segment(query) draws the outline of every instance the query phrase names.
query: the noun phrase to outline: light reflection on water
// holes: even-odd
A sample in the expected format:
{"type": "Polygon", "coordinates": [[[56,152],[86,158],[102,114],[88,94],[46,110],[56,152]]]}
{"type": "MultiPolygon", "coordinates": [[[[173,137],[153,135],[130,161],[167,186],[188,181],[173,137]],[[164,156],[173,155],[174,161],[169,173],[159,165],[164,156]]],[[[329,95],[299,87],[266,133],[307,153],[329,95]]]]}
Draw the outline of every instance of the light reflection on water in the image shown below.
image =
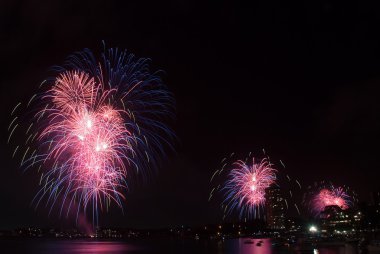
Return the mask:
{"type": "Polygon", "coordinates": [[[45,239],[12,239],[6,240],[0,239],[0,253],[12,253],[19,254],[23,253],[40,254],[89,254],[113,254],[136,253],[144,253],[143,245],[136,245],[136,244],[119,241],[103,241],[81,240],[61,240],[51,239],[53,240],[45,239]]]}
{"type": "MultiPolygon", "coordinates": [[[[88,254],[92,253],[97,254],[102,254],[107,253],[113,254],[126,253],[137,252],[143,249],[131,244],[122,242],[106,241],[67,241],[57,253],[60,253],[88,254]]],[[[56,253],[57,246],[57,242],[47,245],[46,252],[48,249],[50,254],[52,250],[56,253]]]]}
{"type": "Polygon", "coordinates": [[[225,253],[233,253],[252,254],[250,253],[259,254],[266,254],[277,253],[272,251],[271,239],[260,239],[242,238],[238,238],[240,239],[235,239],[227,240],[226,242],[227,252],[225,253]]]}
{"type": "Polygon", "coordinates": [[[239,239],[233,239],[225,241],[225,249],[219,250],[218,254],[233,254],[237,253],[242,254],[287,254],[291,253],[298,254],[356,254],[358,253],[356,246],[350,245],[346,245],[330,246],[314,248],[310,246],[301,250],[297,250],[297,248],[291,247],[292,248],[284,247],[274,247],[272,244],[272,240],[268,238],[264,239],[241,238],[239,239]]]}
{"type": "Polygon", "coordinates": [[[71,240],[23,239],[0,239],[0,247],[1,253],[14,253],[19,254],[23,253],[42,254],[66,254],[70,253],[79,254],[118,254],[133,253],[138,254],[165,253],[173,253],[196,254],[202,253],[219,254],[288,254],[292,253],[296,254],[300,253],[317,254],[357,254],[356,246],[346,245],[331,247],[327,247],[298,251],[291,248],[281,247],[273,247],[271,239],[261,239],[241,238],[239,239],[230,239],[223,241],[170,240],[168,239],[153,240],[149,239],[130,242],[116,241],[71,240]]]}

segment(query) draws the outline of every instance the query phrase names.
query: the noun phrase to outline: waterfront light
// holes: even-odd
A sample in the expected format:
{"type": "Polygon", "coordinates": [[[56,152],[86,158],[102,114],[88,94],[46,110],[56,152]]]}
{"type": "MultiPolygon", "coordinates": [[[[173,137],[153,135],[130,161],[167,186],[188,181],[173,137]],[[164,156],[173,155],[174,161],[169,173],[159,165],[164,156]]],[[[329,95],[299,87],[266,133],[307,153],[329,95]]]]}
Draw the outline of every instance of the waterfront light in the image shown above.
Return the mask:
{"type": "Polygon", "coordinates": [[[316,226],[313,225],[309,227],[309,232],[313,233],[318,232],[318,230],[316,226]]]}

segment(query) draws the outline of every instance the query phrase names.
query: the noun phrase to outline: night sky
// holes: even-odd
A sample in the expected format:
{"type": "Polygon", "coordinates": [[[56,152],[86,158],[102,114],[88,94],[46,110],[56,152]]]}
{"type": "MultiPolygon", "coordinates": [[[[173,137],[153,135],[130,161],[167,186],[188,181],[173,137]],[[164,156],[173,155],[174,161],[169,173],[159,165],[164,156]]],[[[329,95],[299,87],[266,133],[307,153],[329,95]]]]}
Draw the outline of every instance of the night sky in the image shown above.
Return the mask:
{"type": "Polygon", "coordinates": [[[207,202],[210,190],[209,179],[223,157],[233,152],[246,156],[250,151],[261,157],[263,148],[276,166],[281,159],[286,165],[286,173],[298,179],[305,187],[315,181],[328,180],[338,185],[347,185],[356,190],[361,200],[370,201],[369,192],[379,190],[380,86],[380,6],[359,1],[233,1],[195,1],[191,0],[155,1],[9,1],[0,2],[0,97],[1,110],[0,155],[0,228],[12,228],[20,226],[54,226],[75,225],[72,219],[58,218],[57,214],[48,215],[48,209],[43,206],[35,211],[30,203],[38,188],[38,173],[31,171],[23,174],[18,161],[11,159],[13,150],[7,143],[7,130],[10,120],[10,112],[19,101],[25,101],[35,93],[41,81],[48,77],[50,66],[62,63],[71,52],[89,48],[98,55],[102,52],[102,39],[107,46],[127,49],[139,57],[152,58],[151,70],[164,70],[163,81],[175,95],[177,106],[177,118],[171,125],[178,137],[175,153],[168,153],[168,159],[147,183],[135,183],[127,196],[124,215],[116,208],[102,215],[101,224],[106,226],[157,227],[221,222],[222,216],[217,204],[207,202]]]}

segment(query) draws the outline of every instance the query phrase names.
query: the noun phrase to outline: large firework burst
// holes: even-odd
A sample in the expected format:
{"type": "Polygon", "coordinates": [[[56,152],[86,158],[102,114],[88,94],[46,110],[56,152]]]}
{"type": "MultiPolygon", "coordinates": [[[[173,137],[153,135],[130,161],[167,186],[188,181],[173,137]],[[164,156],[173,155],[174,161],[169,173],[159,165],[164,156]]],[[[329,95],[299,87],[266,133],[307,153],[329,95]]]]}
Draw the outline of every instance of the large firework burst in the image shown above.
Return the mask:
{"type": "MultiPolygon", "coordinates": [[[[134,172],[148,173],[148,168],[155,167],[164,153],[164,146],[171,146],[173,134],[166,126],[165,119],[173,116],[174,100],[156,73],[150,74],[148,66],[148,59],[136,59],[132,54],[116,49],[109,49],[102,54],[99,62],[89,49],[70,55],[63,66],[55,67],[55,76],[43,82],[40,93],[33,95],[26,105],[28,113],[26,117],[14,116],[9,127],[10,132],[9,141],[19,126],[26,123],[26,143],[16,146],[13,155],[23,149],[21,165],[26,169],[36,166],[42,171],[40,183],[42,187],[33,201],[37,206],[46,198],[46,205],[50,205],[50,212],[56,203],[61,203],[60,213],[67,208],[67,213],[72,209],[76,209],[78,215],[81,207],[85,214],[90,204],[94,219],[97,223],[98,211],[108,207],[113,200],[122,209],[125,190],[127,186],[127,176],[134,172]]],[[[21,104],[18,104],[11,114],[14,115],[21,104]]]]}

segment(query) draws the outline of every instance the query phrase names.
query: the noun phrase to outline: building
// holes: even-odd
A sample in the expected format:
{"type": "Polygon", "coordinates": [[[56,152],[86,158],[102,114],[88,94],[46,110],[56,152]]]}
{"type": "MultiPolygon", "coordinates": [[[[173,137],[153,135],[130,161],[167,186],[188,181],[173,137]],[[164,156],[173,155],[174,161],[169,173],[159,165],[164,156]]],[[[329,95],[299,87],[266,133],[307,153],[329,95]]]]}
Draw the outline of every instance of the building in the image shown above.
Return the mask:
{"type": "Polygon", "coordinates": [[[281,194],[281,189],[277,187],[273,187],[266,190],[266,213],[267,227],[270,229],[285,229],[285,201],[281,194]]]}
{"type": "Polygon", "coordinates": [[[362,215],[360,211],[356,211],[349,209],[344,210],[337,206],[327,206],[320,216],[322,233],[325,233],[331,235],[344,235],[355,234],[360,228],[361,223],[362,219],[362,215]]]}

